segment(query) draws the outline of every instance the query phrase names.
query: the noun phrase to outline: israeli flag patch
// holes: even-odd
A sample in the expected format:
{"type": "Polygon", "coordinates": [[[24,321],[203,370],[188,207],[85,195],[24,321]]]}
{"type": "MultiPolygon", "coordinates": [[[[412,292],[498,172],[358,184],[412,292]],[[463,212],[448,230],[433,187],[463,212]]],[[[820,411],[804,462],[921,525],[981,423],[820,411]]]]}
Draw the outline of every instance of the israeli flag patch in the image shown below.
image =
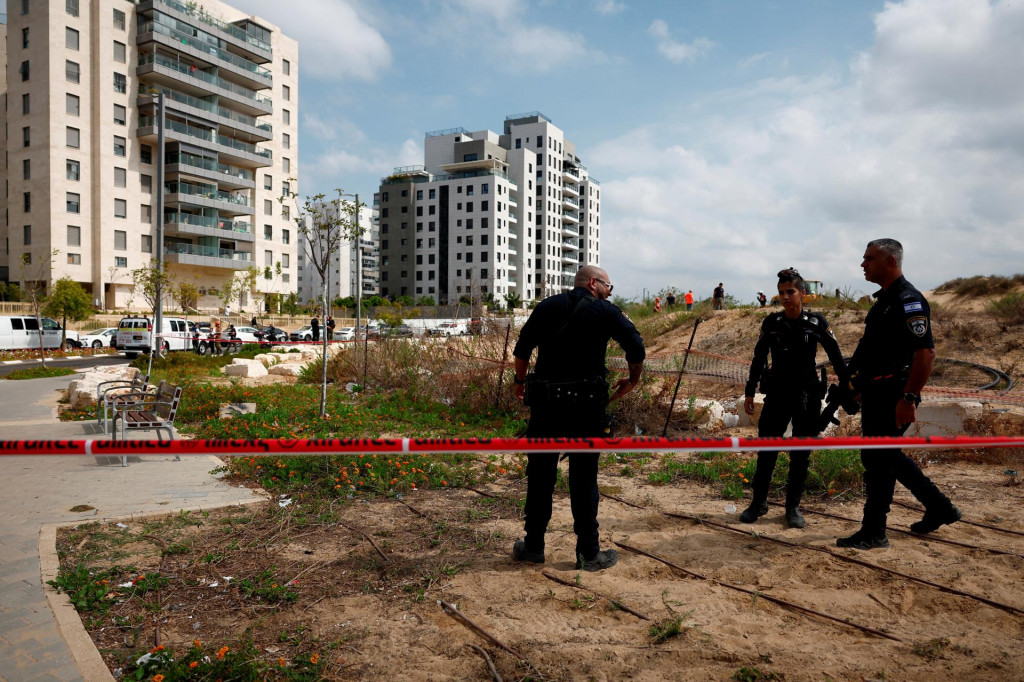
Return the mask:
{"type": "Polygon", "coordinates": [[[923,310],[923,304],[920,302],[912,302],[904,304],[903,308],[905,313],[919,312],[923,310]]]}

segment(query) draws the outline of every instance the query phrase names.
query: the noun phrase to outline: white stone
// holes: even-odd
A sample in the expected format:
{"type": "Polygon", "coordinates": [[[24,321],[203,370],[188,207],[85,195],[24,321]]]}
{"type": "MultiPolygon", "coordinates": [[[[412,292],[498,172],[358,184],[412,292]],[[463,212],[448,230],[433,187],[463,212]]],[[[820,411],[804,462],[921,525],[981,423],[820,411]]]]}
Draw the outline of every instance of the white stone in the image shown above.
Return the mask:
{"type": "Polygon", "coordinates": [[[756,393],[754,397],[754,411],[753,415],[747,415],[743,408],[744,399],[737,400],[736,404],[739,421],[739,426],[756,426],[764,406],[764,394],[756,393]]]}
{"type": "Polygon", "coordinates": [[[131,381],[140,373],[137,368],[125,366],[98,367],[83,374],[70,382],[65,394],[71,407],[76,409],[83,408],[96,403],[98,385],[103,382],[112,381],[131,381]]]}
{"type": "Polygon", "coordinates": [[[937,436],[955,436],[964,434],[964,419],[982,417],[983,407],[980,402],[967,401],[963,402],[928,402],[927,400],[917,407],[916,421],[908,430],[906,435],[922,437],[937,436]]]}
{"type": "Polygon", "coordinates": [[[263,377],[268,375],[268,371],[262,362],[255,360],[235,358],[231,365],[226,366],[225,373],[229,376],[234,376],[248,378],[263,377]]]}
{"type": "Polygon", "coordinates": [[[254,358],[266,367],[269,368],[281,361],[275,354],[271,353],[263,353],[256,356],[254,358]]]}
{"type": "Polygon", "coordinates": [[[282,363],[269,368],[269,374],[274,375],[289,376],[298,377],[306,366],[300,363],[282,363]]]}
{"type": "Polygon", "coordinates": [[[696,424],[702,426],[715,430],[722,428],[724,423],[725,410],[719,402],[713,400],[699,399],[694,400],[693,409],[696,424]]]}

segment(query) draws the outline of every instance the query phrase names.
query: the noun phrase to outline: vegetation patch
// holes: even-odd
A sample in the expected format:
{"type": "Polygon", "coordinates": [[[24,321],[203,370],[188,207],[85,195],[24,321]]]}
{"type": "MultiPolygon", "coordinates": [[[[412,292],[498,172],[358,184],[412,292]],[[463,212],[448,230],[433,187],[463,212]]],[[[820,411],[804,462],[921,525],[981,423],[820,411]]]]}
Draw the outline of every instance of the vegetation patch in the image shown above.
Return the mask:
{"type": "Polygon", "coordinates": [[[1,378],[9,380],[23,380],[64,376],[76,374],[76,370],[66,367],[41,366],[14,371],[1,378]]]}

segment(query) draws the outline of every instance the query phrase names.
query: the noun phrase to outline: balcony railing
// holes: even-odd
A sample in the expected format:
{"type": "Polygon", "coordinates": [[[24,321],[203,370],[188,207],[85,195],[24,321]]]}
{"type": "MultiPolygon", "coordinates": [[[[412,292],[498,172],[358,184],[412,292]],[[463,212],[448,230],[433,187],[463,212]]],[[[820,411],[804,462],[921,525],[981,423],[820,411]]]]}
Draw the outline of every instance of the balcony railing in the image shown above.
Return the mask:
{"type": "Polygon", "coordinates": [[[166,158],[166,164],[180,164],[223,174],[253,182],[255,174],[251,171],[187,153],[176,153],[168,154],[166,158]]]}
{"type": "Polygon", "coordinates": [[[196,11],[201,5],[190,6],[176,0],[156,0],[156,4],[161,4],[193,17],[200,21],[216,28],[265,52],[271,52],[271,45],[265,41],[250,35],[239,27],[216,18],[205,12],[205,10],[196,11]]]}
{"type": "Polygon", "coordinates": [[[175,243],[165,243],[164,250],[166,254],[181,254],[210,257],[230,260],[247,262],[252,260],[252,254],[249,252],[226,249],[216,247],[202,246],[197,244],[175,243]]]}
{"type": "Polygon", "coordinates": [[[137,66],[143,66],[152,63],[177,71],[183,75],[198,79],[211,85],[228,91],[240,97],[256,102],[262,106],[272,107],[272,100],[268,97],[264,96],[249,88],[231,82],[203,71],[192,65],[158,54],[144,54],[139,57],[137,66]]]}
{"type": "Polygon", "coordinates": [[[265,131],[268,135],[272,133],[272,126],[267,123],[261,123],[254,117],[222,107],[214,103],[179,92],[169,88],[155,86],[151,84],[144,84],[139,87],[139,96],[155,96],[159,92],[163,92],[167,98],[195,108],[201,109],[228,119],[265,131]]]}
{"type": "MultiPolygon", "coordinates": [[[[252,144],[243,142],[220,134],[215,134],[210,130],[167,119],[165,123],[167,129],[192,137],[197,138],[270,159],[272,155],[270,150],[258,147],[252,144]]],[[[158,123],[156,117],[140,117],[139,127],[156,127],[158,123]]]]}
{"type": "Polygon", "coordinates": [[[210,185],[197,185],[188,183],[176,182],[165,183],[166,193],[177,194],[185,194],[213,200],[220,201],[243,206],[251,206],[249,199],[245,194],[235,194],[218,189],[210,185]]]}
{"type": "Polygon", "coordinates": [[[562,199],[563,203],[565,203],[579,207],[579,202],[577,199],[563,195],[562,199]]]}
{"type": "Polygon", "coordinates": [[[168,36],[198,50],[216,57],[231,64],[268,80],[272,79],[272,72],[241,57],[197,39],[193,36],[157,22],[150,21],[142,24],[138,27],[138,34],[153,32],[168,36]]]}

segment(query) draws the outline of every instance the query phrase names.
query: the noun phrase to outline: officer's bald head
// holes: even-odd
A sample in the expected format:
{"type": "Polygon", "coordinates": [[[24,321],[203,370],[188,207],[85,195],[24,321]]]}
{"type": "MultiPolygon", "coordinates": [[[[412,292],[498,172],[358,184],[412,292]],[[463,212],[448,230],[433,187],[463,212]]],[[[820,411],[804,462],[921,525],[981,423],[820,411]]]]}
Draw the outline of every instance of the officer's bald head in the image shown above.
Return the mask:
{"type": "Polygon", "coordinates": [[[899,241],[889,238],[881,238],[869,242],[867,246],[876,248],[885,253],[893,258],[897,267],[902,267],[903,255],[903,246],[899,241]]]}
{"type": "Polygon", "coordinates": [[[605,281],[609,280],[607,272],[597,266],[589,265],[585,265],[579,269],[575,276],[574,285],[577,287],[586,287],[591,279],[600,279],[605,281]]]}

